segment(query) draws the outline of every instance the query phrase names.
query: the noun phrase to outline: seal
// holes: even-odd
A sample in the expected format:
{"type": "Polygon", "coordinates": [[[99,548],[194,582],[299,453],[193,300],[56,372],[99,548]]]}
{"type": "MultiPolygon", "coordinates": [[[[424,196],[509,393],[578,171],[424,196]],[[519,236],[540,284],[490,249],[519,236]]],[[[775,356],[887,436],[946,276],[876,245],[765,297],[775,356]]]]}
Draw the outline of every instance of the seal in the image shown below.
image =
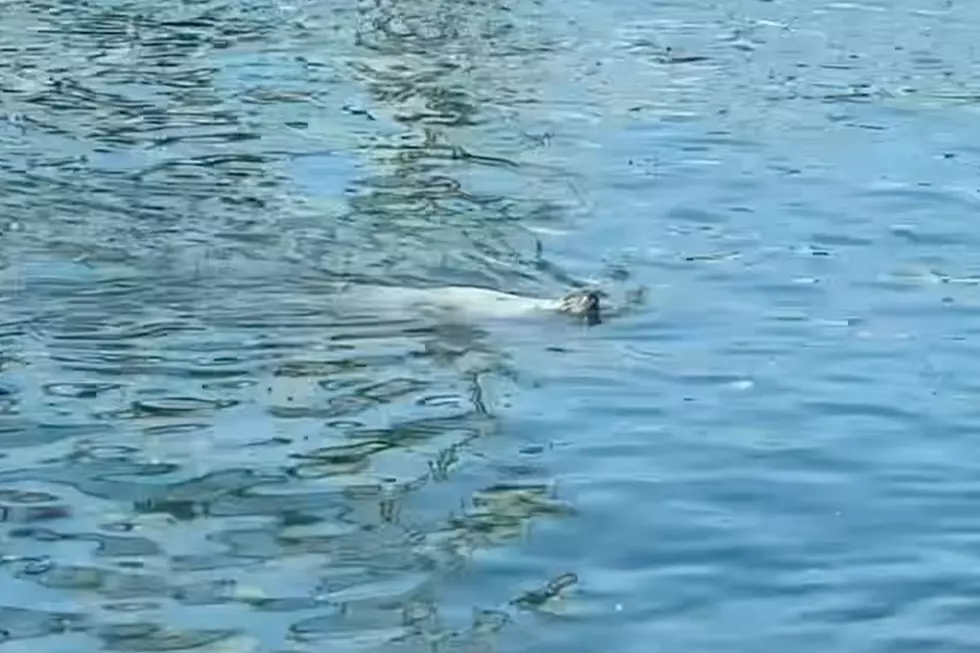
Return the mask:
{"type": "Polygon", "coordinates": [[[439,311],[474,319],[502,319],[551,314],[564,314],[581,320],[591,327],[602,323],[601,291],[592,289],[579,289],[556,299],[534,298],[480,287],[462,286],[450,286],[427,288],[412,288],[389,286],[360,286],[348,287],[342,294],[355,297],[360,305],[373,307],[383,312],[426,312],[439,311]]]}

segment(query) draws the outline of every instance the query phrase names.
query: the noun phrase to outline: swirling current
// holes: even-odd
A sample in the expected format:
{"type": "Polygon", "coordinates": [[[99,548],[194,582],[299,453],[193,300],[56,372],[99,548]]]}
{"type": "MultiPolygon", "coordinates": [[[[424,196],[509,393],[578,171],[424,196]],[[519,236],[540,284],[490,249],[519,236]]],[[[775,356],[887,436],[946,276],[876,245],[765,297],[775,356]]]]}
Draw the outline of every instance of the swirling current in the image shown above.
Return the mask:
{"type": "Polygon", "coordinates": [[[980,55],[975,44],[980,7],[966,1],[638,0],[238,0],[0,0],[0,652],[156,651],[290,653],[327,651],[890,652],[975,651],[980,520],[970,498],[980,494],[980,403],[969,363],[980,328],[980,262],[973,224],[980,213],[980,55]],[[598,285],[618,310],[596,327],[548,313],[521,320],[485,320],[342,300],[371,285],[410,288],[473,286],[540,298],[598,285]]]}

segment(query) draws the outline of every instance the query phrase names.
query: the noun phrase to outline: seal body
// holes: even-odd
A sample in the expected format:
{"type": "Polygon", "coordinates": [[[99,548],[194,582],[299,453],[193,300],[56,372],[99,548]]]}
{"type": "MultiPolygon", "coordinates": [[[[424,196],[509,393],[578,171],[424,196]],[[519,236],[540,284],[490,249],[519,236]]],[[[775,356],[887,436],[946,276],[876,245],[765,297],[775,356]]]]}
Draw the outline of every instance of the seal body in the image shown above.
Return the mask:
{"type": "Polygon", "coordinates": [[[599,311],[599,294],[594,291],[579,291],[557,299],[528,297],[485,288],[465,286],[450,286],[430,288],[415,288],[380,286],[359,286],[346,289],[343,294],[363,308],[375,307],[381,313],[397,312],[406,315],[439,312],[474,320],[518,318],[551,314],[565,314],[582,318],[589,324],[597,324],[601,322],[599,311]]]}

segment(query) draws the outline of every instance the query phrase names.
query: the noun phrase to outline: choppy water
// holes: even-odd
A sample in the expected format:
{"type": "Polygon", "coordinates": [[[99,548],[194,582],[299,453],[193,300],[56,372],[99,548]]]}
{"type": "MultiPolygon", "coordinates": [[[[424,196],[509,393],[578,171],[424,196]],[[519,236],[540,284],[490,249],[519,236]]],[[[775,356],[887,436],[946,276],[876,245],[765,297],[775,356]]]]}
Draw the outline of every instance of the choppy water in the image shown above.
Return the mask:
{"type": "Polygon", "coordinates": [[[971,363],[980,326],[978,102],[980,98],[979,7],[959,0],[716,2],[555,1],[167,2],[20,0],[0,7],[0,652],[183,651],[205,652],[398,651],[974,651],[980,644],[978,608],[980,401],[971,363]],[[332,294],[339,283],[474,284],[512,292],[551,296],[590,280],[620,294],[645,288],[647,303],[592,330],[561,319],[493,325],[344,307],[332,294]]]}

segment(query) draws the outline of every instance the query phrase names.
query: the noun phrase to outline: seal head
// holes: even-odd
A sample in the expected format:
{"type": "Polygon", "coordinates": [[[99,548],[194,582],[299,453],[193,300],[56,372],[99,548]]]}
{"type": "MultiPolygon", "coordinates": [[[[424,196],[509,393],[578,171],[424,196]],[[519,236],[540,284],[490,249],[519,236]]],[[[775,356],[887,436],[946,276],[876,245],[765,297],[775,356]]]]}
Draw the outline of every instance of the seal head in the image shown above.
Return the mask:
{"type": "Polygon", "coordinates": [[[569,314],[583,317],[586,323],[590,326],[601,324],[600,291],[592,290],[582,290],[567,295],[560,300],[559,310],[569,314]]]}

